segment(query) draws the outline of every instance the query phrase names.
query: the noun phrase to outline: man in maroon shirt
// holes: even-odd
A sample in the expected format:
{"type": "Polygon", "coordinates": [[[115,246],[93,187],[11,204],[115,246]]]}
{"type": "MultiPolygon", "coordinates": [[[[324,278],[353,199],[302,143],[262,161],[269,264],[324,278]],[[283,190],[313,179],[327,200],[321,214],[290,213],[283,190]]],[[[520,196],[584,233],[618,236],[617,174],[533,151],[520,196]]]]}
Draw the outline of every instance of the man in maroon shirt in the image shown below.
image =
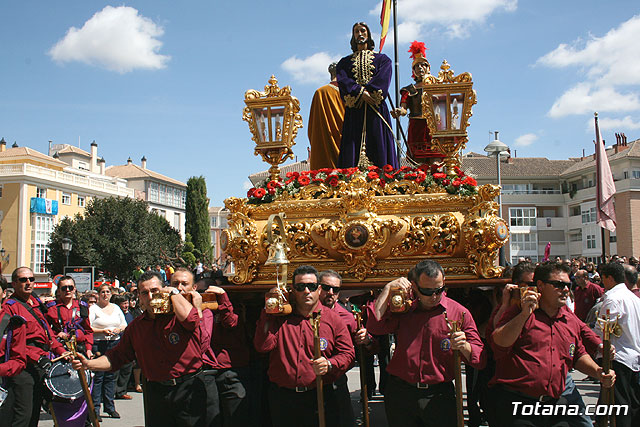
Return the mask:
{"type": "Polygon", "coordinates": [[[254,344],[258,352],[270,352],[268,375],[271,383],[269,389],[269,402],[273,425],[284,427],[313,426],[318,424],[318,411],[315,388],[317,375],[322,375],[326,420],[326,426],[338,425],[338,409],[332,383],[352,366],[355,356],[353,345],[348,329],[338,314],[319,303],[320,288],[317,270],[311,266],[300,266],[293,272],[293,281],[292,302],[295,306],[294,312],[286,316],[270,316],[263,310],[257,323],[254,344]],[[319,330],[321,355],[318,359],[314,355],[314,334],[310,319],[313,312],[321,315],[319,330]]]}
{"type": "Polygon", "coordinates": [[[147,271],[140,278],[138,284],[140,302],[145,311],[144,315],[139,316],[128,325],[119,343],[105,354],[96,359],[88,360],[79,354],[73,365],[75,369],[83,368],[98,371],[114,371],[136,358],[147,381],[145,391],[145,426],[208,426],[206,405],[207,397],[215,383],[208,382],[202,374],[202,349],[200,320],[197,309],[185,299],[178,289],[170,287],[162,289],[163,279],[156,271],[147,271]],[[174,313],[154,315],[150,309],[150,304],[153,294],[161,291],[170,292],[170,298],[174,313]]]}
{"type": "Polygon", "coordinates": [[[554,425],[567,421],[567,415],[561,412],[551,415],[540,409],[532,414],[527,410],[531,406],[550,408],[558,404],[566,404],[565,398],[560,397],[566,387],[567,372],[573,367],[588,375],[599,378],[605,386],[610,387],[616,378],[612,370],[607,376],[586,352],[581,336],[582,323],[565,308],[571,282],[569,278],[570,267],[561,263],[550,262],[539,265],[536,269],[534,276],[538,292],[528,289],[521,299],[521,307],[513,306],[501,317],[492,336],[492,344],[496,361],[496,373],[491,384],[498,384],[494,389],[496,404],[496,426],[541,425],[554,425]]]}
{"type": "MultiPolygon", "coordinates": [[[[347,328],[352,337],[354,344],[359,345],[372,346],[373,340],[364,327],[358,330],[354,315],[345,308],[338,302],[338,298],[342,283],[342,277],[335,271],[331,270],[321,271],[318,277],[321,288],[320,293],[320,301],[326,307],[334,311],[344,321],[347,328]]],[[[351,403],[351,399],[346,374],[346,373],[334,381],[334,388],[339,409],[339,414],[340,426],[353,426],[355,422],[355,417],[351,403]]]]}
{"type": "Polygon", "coordinates": [[[50,364],[50,351],[60,355],[64,354],[65,350],[59,342],[55,339],[55,335],[45,319],[46,307],[36,296],[32,295],[35,282],[32,270],[27,267],[19,267],[12,272],[13,295],[3,305],[4,312],[13,316],[17,315],[26,319],[26,369],[8,380],[7,384],[15,399],[13,405],[3,405],[0,409],[0,426],[37,426],[39,419],[40,411],[45,393],[44,376],[50,364]]]}
{"type": "Polygon", "coordinates": [[[205,279],[200,280],[197,285],[193,283],[194,277],[190,270],[178,268],[172,276],[171,284],[182,291],[196,295],[195,289],[203,290],[207,293],[215,293],[218,307],[215,311],[208,309],[202,309],[201,326],[203,334],[203,349],[204,375],[209,376],[216,385],[216,394],[210,396],[206,409],[211,412],[210,419],[226,427],[251,425],[248,421],[249,414],[246,405],[246,390],[239,371],[249,363],[249,352],[244,332],[244,327],[238,314],[234,312],[231,302],[225,290],[217,286],[208,285],[205,279]]]}
{"type": "Polygon", "coordinates": [[[79,345],[78,350],[92,358],[93,334],[89,319],[89,306],[83,301],[79,301],[76,297],[76,293],[75,280],[70,276],[62,276],[58,282],[58,299],[47,304],[48,309],[46,314],[46,318],[59,340],[69,340],[71,336],[75,336],[79,345]]]}
{"type": "Polygon", "coordinates": [[[584,322],[589,312],[596,302],[604,293],[604,289],[588,280],[588,271],[581,269],[574,274],[575,281],[577,286],[573,289],[575,304],[574,312],[579,319],[584,322]]]}
{"type": "Polygon", "coordinates": [[[396,333],[396,349],[387,368],[389,378],[385,393],[385,410],[389,426],[457,426],[457,417],[454,384],[454,362],[453,351],[458,350],[466,363],[480,370],[484,364],[483,345],[470,312],[464,307],[446,296],[444,271],[438,262],[426,260],[418,263],[408,275],[413,279],[399,278],[387,284],[373,305],[369,306],[367,329],[374,334],[396,333]],[[389,309],[390,291],[395,285],[416,296],[407,313],[391,313],[389,309]],[[452,334],[446,320],[461,321],[461,331],[452,334]]]}
{"type": "MultiPolygon", "coordinates": [[[[26,320],[20,316],[11,316],[0,307],[0,332],[1,336],[0,347],[0,377],[13,377],[20,373],[26,366],[26,328],[25,326],[26,320]]],[[[0,381],[0,386],[4,386],[3,381],[0,381]]],[[[11,405],[10,401],[6,404],[11,405]]]]}

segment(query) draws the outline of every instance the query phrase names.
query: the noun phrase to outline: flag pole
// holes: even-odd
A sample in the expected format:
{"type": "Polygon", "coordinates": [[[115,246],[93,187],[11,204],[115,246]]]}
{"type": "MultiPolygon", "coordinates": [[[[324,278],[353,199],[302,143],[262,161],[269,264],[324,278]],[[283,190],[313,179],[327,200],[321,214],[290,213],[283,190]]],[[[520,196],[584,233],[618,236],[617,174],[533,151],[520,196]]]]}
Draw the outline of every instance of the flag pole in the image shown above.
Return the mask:
{"type": "MultiPolygon", "coordinates": [[[[603,264],[606,263],[605,235],[604,227],[601,227],[601,236],[602,250],[601,259],[603,264]]],[[[602,141],[600,140],[600,136],[598,120],[598,113],[594,111],[594,116],[596,139],[596,144],[602,144],[602,141]]],[[[596,197],[597,209],[600,210],[601,196],[601,192],[602,190],[600,185],[596,185],[596,197]]],[[[596,164],[596,182],[600,183],[600,168],[596,164]]],[[[597,145],[595,148],[597,153],[599,148],[597,145]]],[[[599,160],[602,161],[602,159],[599,160]]]]}
{"type": "MultiPolygon", "coordinates": [[[[397,0],[393,0],[393,14],[394,36],[394,52],[395,68],[394,72],[395,76],[395,105],[400,108],[399,97],[399,70],[398,47],[397,17],[397,0]]],[[[400,158],[401,154],[400,143],[400,121],[399,117],[396,117],[396,147],[397,151],[398,165],[400,165],[400,158]]]]}

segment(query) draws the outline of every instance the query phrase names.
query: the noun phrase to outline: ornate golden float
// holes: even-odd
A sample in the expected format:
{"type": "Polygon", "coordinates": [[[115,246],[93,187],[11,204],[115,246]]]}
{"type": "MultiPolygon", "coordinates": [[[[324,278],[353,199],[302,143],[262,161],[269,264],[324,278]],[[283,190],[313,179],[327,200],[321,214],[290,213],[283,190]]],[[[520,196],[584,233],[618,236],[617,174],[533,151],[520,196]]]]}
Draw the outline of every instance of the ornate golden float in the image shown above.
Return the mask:
{"type": "Polygon", "coordinates": [[[289,87],[280,89],[273,75],[264,92],[246,91],[243,119],[248,122],[256,145],[255,152],[271,164],[270,179],[262,185],[250,190],[246,199],[230,197],[224,204],[230,212],[228,229],[223,232],[221,246],[233,262],[234,270],[228,279],[236,285],[274,285],[277,281],[276,268],[268,263],[270,246],[266,228],[271,215],[283,213],[283,226],[272,224],[285,246],[289,276],[298,265],[311,264],[319,270],[332,269],[342,274],[345,284],[381,284],[406,274],[417,262],[427,258],[437,260],[444,268],[447,279],[492,279],[500,276],[502,269],[496,262],[499,248],[507,241],[509,233],[506,223],[498,215],[498,207],[495,201],[499,188],[493,185],[476,186],[475,181],[460,170],[459,152],[467,142],[466,130],[475,98],[470,73],[454,76],[445,60],[438,76],[427,76],[423,82],[423,110],[433,141],[446,156],[443,166],[439,169],[426,167],[395,170],[384,168],[329,170],[295,173],[279,178],[278,165],[289,155],[298,128],[302,126],[298,100],[291,96],[289,87]]]}

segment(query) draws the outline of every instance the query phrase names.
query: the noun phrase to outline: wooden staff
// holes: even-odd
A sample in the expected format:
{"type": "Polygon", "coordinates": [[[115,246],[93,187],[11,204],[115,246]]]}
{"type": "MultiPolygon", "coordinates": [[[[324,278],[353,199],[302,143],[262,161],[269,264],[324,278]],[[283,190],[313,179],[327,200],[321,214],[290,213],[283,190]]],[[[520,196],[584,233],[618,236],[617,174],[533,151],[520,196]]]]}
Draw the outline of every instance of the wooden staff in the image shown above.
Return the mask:
{"type": "MultiPolygon", "coordinates": [[[[323,394],[323,384],[322,375],[316,375],[316,383],[317,399],[318,413],[319,427],[325,427],[324,397],[323,394]]],[[[314,358],[317,359],[321,357],[320,338],[319,332],[321,312],[312,312],[312,318],[310,319],[314,334],[314,358]]]]}
{"type": "MultiPolygon", "coordinates": [[[[367,382],[365,364],[365,345],[361,344],[359,346],[358,344],[359,352],[360,380],[362,397],[362,406],[364,426],[369,427],[370,423],[369,414],[368,397],[367,382]]],[[[354,308],[354,313],[356,320],[357,326],[357,330],[360,330],[362,327],[362,309],[354,308]]]]}
{"type": "MultiPolygon", "coordinates": [[[[611,347],[610,334],[613,332],[615,336],[615,331],[618,326],[618,318],[612,321],[610,317],[610,311],[608,310],[603,318],[598,317],[597,321],[601,324],[603,335],[602,339],[603,345],[603,356],[602,365],[604,374],[608,374],[611,368],[611,354],[610,356],[611,347]]],[[[614,391],[613,387],[607,388],[601,386],[600,394],[602,403],[606,405],[612,405],[615,403],[614,396],[614,391]]],[[[598,425],[602,427],[611,426],[616,427],[616,418],[608,413],[600,418],[598,425]]]]}
{"type": "MultiPolygon", "coordinates": [[[[455,386],[457,419],[457,427],[464,427],[463,401],[462,386],[461,361],[460,351],[458,350],[453,350],[454,366],[455,386]]],[[[445,310],[444,314],[445,320],[449,327],[451,334],[459,332],[464,319],[464,311],[459,321],[449,321],[445,310]]]]}
{"type": "MultiPolygon", "coordinates": [[[[81,367],[78,371],[78,373],[87,404],[89,415],[93,427],[100,427],[100,425],[95,411],[95,407],[92,399],[90,390],[87,382],[86,375],[84,367],[81,367]]],[[[74,335],[70,340],[66,342],[69,349],[74,357],[77,357],[76,338],[74,335]]]]}

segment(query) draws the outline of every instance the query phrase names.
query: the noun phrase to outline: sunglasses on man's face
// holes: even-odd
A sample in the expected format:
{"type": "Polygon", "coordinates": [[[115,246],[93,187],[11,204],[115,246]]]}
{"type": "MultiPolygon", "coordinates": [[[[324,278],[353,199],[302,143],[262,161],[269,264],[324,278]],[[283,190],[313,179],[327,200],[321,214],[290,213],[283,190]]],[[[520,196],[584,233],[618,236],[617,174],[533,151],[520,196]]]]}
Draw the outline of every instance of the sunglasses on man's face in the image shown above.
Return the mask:
{"type": "Polygon", "coordinates": [[[321,284],[322,289],[326,292],[328,292],[332,290],[334,294],[336,294],[340,292],[340,286],[333,286],[326,284],[321,284]]]}
{"type": "Polygon", "coordinates": [[[33,277],[21,277],[17,280],[21,283],[26,283],[27,281],[31,282],[35,282],[35,278],[33,277]]]}
{"type": "Polygon", "coordinates": [[[312,292],[316,291],[319,285],[318,283],[296,283],[292,284],[292,286],[295,291],[301,292],[305,290],[305,288],[307,288],[312,292]]]}
{"type": "Polygon", "coordinates": [[[60,289],[64,292],[72,291],[76,288],[73,287],[75,286],[69,285],[65,286],[61,286],[60,289]]]}
{"type": "Polygon", "coordinates": [[[422,295],[427,296],[439,295],[443,293],[446,289],[446,285],[439,288],[422,288],[418,286],[416,286],[418,290],[422,295]]]}
{"type": "Polygon", "coordinates": [[[556,280],[547,280],[543,282],[551,285],[555,288],[559,290],[563,290],[565,287],[570,288],[572,283],[571,282],[567,282],[556,280]]]}

